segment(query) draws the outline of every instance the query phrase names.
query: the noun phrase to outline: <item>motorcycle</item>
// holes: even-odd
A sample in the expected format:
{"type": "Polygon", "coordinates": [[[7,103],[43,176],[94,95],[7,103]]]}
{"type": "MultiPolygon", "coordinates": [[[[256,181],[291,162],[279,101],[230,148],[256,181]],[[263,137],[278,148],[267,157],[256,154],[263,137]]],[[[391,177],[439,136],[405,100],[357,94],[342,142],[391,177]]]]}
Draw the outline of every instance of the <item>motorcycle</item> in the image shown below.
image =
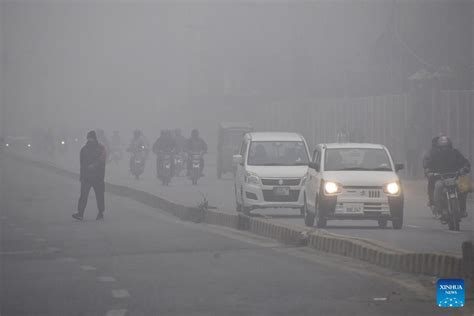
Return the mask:
{"type": "Polygon", "coordinates": [[[202,153],[198,152],[194,152],[190,154],[191,159],[191,163],[190,178],[192,182],[193,185],[197,185],[198,180],[201,176],[201,163],[202,153]]]}
{"type": "Polygon", "coordinates": [[[161,152],[163,153],[160,153],[159,165],[157,166],[158,176],[161,180],[163,185],[168,186],[171,181],[173,175],[173,171],[172,166],[173,157],[172,153],[165,152],[161,152]]]}
{"type": "Polygon", "coordinates": [[[112,149],[109,157],[107,162],[113,162],[116,164],[118,164],[122,159],[123,155],[121,149],[117,148],[116,149],[112,149]]]}
{"type": "Polygon", "coordinates": [[[180,176],[182,172],[185,168],[185,159],[183,153],[179,153],[181,154],[176,154],[174,157],[174,162],[175,174],[178,176],[180,176]]]}
{"type": "Polygon", "coordinates": [[[145,146],[142,146],[140,151],[134,153],[131,159],[130,164],[130,170],[137,180],[139,180],[139,178],[143,173],[145,168],[146,156],[146,151],[145,146]]]}
{"type": "Polygon", "coordinates": [[[457,183],[460,173],[456,172],[457,173],[448,173],[442,174],[436,173],[432,175],[438,179],[438,181],[443,181],[443,199],[441,200],[441,204],[438,208],[439,212],[440,220],[442,224],[448,224],[449,230],[454,231],[460,231],[461,213],[459,199],[458,195],[459,195],[457,183]]]}

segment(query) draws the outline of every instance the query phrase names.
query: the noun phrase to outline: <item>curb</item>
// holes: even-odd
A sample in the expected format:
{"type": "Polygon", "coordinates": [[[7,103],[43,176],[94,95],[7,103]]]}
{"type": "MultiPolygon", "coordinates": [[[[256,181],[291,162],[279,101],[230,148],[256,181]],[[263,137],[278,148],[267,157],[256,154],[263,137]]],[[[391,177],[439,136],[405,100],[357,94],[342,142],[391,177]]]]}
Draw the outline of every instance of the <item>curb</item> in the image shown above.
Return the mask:
{"type": "MultiPolygon", "coordinates": [[[[461,257],[436,253],[416,253],[395,249],[388,249],[375,243],[320,231],[309,231],[301,230],[278,223],[269,222],[263,219],[250,217],[242,214],[235,214],[223,213],[215,210],[201,209],[197,207],[189,207],[172,202],[150,193],[125,186],[110,183],[106,181],[106,192],[112,194],[130,198],[151,207],[159,209],[172,214],[180,219],[197,223],[203,222],[209,224],[223,226],[235,229],[246,230],[257,235],[273,239],[285,244],[293,246],[306,246],[316,250],[340,255],[356,259],[396,271],[415,274],[420,274],[441,277],[464,277],[470,284],[470,268],[464,264],[461,257]]],[[[35,160],[10,153],[18,161],[22,161],[78,181],[79,176],[77,173],[57,167],[48,163],[35,160]]],[[[471,284],[470,288],[474,288],[471,284]]]]}

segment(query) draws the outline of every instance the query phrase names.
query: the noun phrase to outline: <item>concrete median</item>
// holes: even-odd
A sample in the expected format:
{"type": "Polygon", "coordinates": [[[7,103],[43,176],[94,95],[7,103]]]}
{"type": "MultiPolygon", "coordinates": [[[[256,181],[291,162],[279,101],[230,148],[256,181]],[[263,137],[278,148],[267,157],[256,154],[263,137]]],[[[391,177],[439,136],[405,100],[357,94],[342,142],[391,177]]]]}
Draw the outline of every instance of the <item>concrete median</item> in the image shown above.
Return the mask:
{"type": "MultiPolygon", "coordinates": [[[[440,277],[468,277],[472,273],[468,264],[459,257],[447,254],[433,253],[417,253],[396,249],[389,248],[385,245],[380,245],[371,240],[356,238],[333,234],[325,231],[313,229],[300,229],[279,223],[271,222],[262,218],[256,218],[238,214],[225,213],[200,207],[190,207],[172,202],[151,193],[125,186],[106,182],[106,189],[108,193],[130,198],[152,207],[168,212],[185,221],[200,222],[248,231],[254,234],[273,239],[285,244],[293,246],[307,246],[316,250],[346,256],[397,271],[409,273],[429,275],[440,277]]],[[[66,177],[77,180],[79,176],[76,172],[69,171],[42,161],[39,161],[16,154],[8,154],[17,161],[28,163],[66,177]]]]}

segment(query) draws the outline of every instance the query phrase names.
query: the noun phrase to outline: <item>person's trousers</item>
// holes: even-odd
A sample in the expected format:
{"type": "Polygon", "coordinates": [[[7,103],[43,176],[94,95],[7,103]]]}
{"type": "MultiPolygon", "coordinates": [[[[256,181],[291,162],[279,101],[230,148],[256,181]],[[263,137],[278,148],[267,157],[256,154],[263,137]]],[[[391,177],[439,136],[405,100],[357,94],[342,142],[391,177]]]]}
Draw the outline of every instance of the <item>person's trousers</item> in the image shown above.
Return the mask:
{"type": "Polygon", "coordinates": [[[105,209],[105,202],[104,198],[105,190],[105,185],[104,181],[94,182],[89,182],[81,181],[81,190],[80,197],[78,203],[78,213],[83,216],[87,203],[89,194],[91,188],[93,188],[95,193],[97,204],[98,210],[101,215],[105,209]]]}

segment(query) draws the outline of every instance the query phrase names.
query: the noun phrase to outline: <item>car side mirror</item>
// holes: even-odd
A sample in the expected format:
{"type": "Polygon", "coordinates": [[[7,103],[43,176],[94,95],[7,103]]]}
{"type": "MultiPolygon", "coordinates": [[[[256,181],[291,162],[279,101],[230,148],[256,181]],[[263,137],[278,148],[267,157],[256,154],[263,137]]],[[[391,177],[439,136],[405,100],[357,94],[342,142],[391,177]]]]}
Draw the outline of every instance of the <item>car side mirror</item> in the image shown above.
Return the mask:
{"type": "Polygon", "coordinates": [[[236,165],[241,164],[243,163],[243,159],[242,155],[238,154],[239,155],[233,155],[233,163],[236,165]]]}
{"type": "Polygon", "coordinates": [[[319,172],[320,168],[320,167],[319,163],[315,162],[311,162],[308,164],[309,168],[313,169],[319,172]]]}
{"type": "Polygon", "coordinates": [[[404,169],[404,164],[395,164],[395,171],[397,172],[404,169]]]}

